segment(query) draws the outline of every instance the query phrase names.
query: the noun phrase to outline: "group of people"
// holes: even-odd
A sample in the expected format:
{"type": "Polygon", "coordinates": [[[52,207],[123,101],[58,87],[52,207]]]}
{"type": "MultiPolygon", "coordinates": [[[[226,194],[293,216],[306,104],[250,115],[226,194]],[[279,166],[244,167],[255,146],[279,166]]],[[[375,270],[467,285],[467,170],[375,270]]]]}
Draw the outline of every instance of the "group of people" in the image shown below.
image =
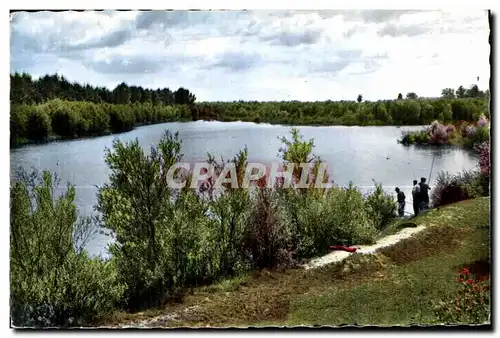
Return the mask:
{"type": "MultiPolygon", "coordinates": [[[[422,176],[420,183],[416,180],[413,181],[413,187],[412,192],[414,216],[417,216],[420,212],[425,210],[429,208],[429,192],[430,188],[426,182],[426,178],[422,176]]],[[[396,188],[398,207],[398,213],[399,217],[404,217],[405,207],[405,194],[397,186],[396,188]]]]}

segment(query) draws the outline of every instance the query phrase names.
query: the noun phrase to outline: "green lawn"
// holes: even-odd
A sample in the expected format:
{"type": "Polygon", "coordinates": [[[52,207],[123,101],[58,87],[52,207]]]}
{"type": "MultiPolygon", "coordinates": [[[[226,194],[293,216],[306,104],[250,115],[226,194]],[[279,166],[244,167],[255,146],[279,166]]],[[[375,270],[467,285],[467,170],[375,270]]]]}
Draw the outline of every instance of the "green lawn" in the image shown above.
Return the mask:
{"type": "Polygon", "coordinates": [[[465,201],[435,210],[411,220],[419,225],[427,225],[427,229],[391,247],[385,248],[373,255],[352,255],[343,262],[308,271],[298,269],[281,272],[257,272],[212,286],[195,290],[180,303],[139,314],[116,314],[105,323],[127,322],[162,315],[175,314],[175,320],[161,320],[149,325],[174,326],[251,326],[340,325],[344,324],[381,325],[431,324],[437,322],[432,309],[434,303],[456,290],[456,269],[467,266],[474,272],[474,266],[481,266],[479,274],[489,274],[490,201],[488,197],[465,201]]]}

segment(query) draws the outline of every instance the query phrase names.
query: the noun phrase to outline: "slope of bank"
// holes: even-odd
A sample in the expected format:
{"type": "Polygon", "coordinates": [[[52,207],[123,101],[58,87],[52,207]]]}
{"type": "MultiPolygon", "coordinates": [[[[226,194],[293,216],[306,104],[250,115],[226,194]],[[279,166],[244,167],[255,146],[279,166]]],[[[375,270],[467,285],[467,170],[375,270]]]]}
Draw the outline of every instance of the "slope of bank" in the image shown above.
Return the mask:
{"type": "Polygon", "coordinates": [[[95,325],[119,327],[223,327],[321,325],[400,325],[437,323],[432,305],[456,289],[456,270],[466,266],[477,276],[489,276],[490,199],[486,197],[461,202],[431,211],[412,220],[420,231],[391,245],[386,245],[363,254],[353,254],[345,259],[313,269],[300,269],[277,272],[264,271],[226,281],[219,284],[194,290],[179,303],[135,314],[118,313],[95,325]]]}

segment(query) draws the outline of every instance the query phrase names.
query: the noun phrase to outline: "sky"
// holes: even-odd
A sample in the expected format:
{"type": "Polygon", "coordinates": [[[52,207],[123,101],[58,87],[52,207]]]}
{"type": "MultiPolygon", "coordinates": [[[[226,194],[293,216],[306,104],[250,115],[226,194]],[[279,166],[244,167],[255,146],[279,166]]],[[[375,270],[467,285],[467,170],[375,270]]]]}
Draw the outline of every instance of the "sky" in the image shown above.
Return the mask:
{"type": "Polygon", "coordinates": [[[113,88],[121,82],[151,88],[187,88],[195,94],[198,101],[226,101],[243,100],[271,101],[294,100],[306,101],[337,100],[355,100],[360,93],[365,100],[394,99],[400,93],[414,92],[425,97],[439,96],[443,88],[478,84],[481,89],[487,89],[490,75],[488,35],[489,31],[487,12],[478,10],[434,11],[365,10],[361,11],[320,10],[299,11],[153,11],[55,12],[13,13],[11,17],[10,72],[26,72],[35,77],[57,73],[72,81],[113,88]]]}

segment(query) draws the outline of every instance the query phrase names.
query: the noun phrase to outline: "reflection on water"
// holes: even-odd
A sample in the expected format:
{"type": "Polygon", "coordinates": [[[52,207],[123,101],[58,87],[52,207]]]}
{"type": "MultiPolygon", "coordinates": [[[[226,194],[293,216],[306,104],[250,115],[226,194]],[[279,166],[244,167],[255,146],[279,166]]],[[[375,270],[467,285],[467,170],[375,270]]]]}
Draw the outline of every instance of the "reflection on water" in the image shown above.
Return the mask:
{"type": "MultiPolygon", "coordinates": [[[[77,189],[77,204],[81,214],[88,215],[93,212],[93,206],[96,202],[96,187],[105,183],[109,173],[103,158],[105,148],[111,148],[114,137],[124,141],[130,141],[137,138],[145,150],[149,151],[151,146],[156,145],[166,129],[178,133],[182,141],[182,149],[186,162],[205,161],[208,152],[217,157],[231,158],[247,145],[249,158],[248,162],[258,162],[268,165],[277,160],[278,151],[281,145],[279,137],[288,135],[290,127],[285,126],[237,122],[231,123],[198,121],[187,123],[170,123],[141,127],[126,133],[95,138],[26,146],[11,151],[11,172],[14,178],[13,169],[20,166],[26,169],[33,167],[58,173],[62,183],[71,182],[77,189]]],[[[477,162],[476,156],[470,152],[452,147],[405,147],[397,143],[402,131],[416,129],[421,127],[356,127],[335,126],[331,127],[298,127],[305,139],[314,138],[315,144],[314,152],[322,158],[328,166],[330,176],[338,185],[347,185],[351,181],[363,191],[373,188],[373,181],[382,182],[386,190],[394,194],[394,187],[399,186],[407,196],[407,201],[411,196],[412,179],[429,178],[432,161],[434,161],[430,185],[437,176],[438,172],[443,170],[452,173],[474,168],[477,162]]],[[[108,237],[99,234],[89,245],[88,249],[93,254],[104,253],[108,237]]],[[[411,204],[407,202],[406,211],[411,212],[411,204]]]]}

